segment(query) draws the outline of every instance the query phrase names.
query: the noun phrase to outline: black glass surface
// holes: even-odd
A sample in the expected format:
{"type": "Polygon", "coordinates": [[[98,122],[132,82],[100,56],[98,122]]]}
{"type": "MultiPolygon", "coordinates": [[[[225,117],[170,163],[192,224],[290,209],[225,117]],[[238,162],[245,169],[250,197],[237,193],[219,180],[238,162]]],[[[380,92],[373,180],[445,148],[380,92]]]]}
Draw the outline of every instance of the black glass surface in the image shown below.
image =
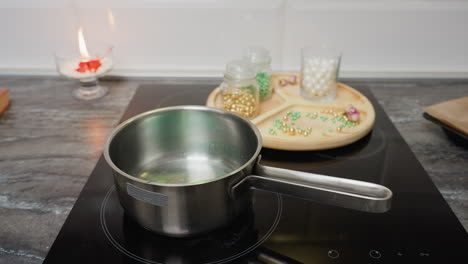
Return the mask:
{"type": "MultiPolygon", "coordinates": [[[[317,204],[294,198],[255,190],[253,207],[228,226],[204,235],[186,239],[166,237],[154,234],[140,227],[126,216],[116,197],[111,171],[102,157],[90,177],[45,260],[44,264],[81,263],[258,263],[352,263],[467,263],[468,235],[396,129],[370,92],[365,89],[358,89],[370,99],[376,111],[376,123],[371,133],[362,139],[345,147],[325,151],[291,152],[267,149],[262,149],[262,163],[266,165],[379,183],[389,187],[394,193],[392,209],[385,214],[373,214],[317,204]]],[[[173,105],[204,104],[207,96],[215,87],[196,85],[148,85],[138,89],[122,120],[151,109],[173,105]]]]}

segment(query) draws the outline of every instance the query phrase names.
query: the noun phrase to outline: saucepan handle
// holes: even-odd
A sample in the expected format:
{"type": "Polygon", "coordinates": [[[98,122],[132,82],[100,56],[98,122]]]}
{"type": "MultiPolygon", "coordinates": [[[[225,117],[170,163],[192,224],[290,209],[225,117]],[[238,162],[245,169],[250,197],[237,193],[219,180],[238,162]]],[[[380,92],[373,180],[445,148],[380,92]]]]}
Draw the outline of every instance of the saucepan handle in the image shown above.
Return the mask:
{"type": "Polygon", "coordinates": [[[367,212],[380,213],[386,212],[390,209],[392,194],[391,190],[381,185],[360,181],[309,173],[265,166],[256,163],[253,175],[245,177],[244,179],[233,187],[233,194],[244,191],[247,188],[259,189],[296,197],[320,203],[367,212]]]}

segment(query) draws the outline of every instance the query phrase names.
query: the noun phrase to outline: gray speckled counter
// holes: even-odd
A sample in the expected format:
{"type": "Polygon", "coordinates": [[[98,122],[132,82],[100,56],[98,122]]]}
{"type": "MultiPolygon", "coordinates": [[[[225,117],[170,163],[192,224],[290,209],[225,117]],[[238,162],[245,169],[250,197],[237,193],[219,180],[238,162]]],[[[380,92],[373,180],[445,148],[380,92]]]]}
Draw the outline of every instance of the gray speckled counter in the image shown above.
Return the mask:
{"type": "MultiPolygon", "coordinates": [[[[148,83],[183,83],[192,82],[203,83],[215,87],[220,80],[196,79],[122,80],[113,79],[105,82],[111,93],[104,98],[94,102],[77,101],[70,95],[74,83],[63,79],[52,78],[0,77],[0,88],[10,88],[12,104],[6,113],[0,117],[0,263],[41,263],[59,231],[102,151],[104,141],[112,128],[116,125],[139,84],[148,83]]],[[[421,106],[427,105],[468,95],[468,81],[437,80],[344,80],[353,87],[366,87],[370,88],[433,180],[464,226],[468,231],[468,150],[453,144],[445,135],[440,128],[422,118],[421,106]]]]}

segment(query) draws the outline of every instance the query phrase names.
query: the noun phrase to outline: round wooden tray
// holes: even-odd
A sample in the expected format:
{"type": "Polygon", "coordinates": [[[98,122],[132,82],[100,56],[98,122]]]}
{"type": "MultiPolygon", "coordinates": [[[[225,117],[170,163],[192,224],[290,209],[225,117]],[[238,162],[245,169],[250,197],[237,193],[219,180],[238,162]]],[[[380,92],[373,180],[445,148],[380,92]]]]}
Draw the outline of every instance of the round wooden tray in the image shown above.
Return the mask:
{"type": "MultiPolygon", "coordinates": [[[[271,98],[261,103],[259,115],[251,120],[259,129],[263,138],[263,146],[272,149],[301,151],[330,149],[347,145],[360,139],[369,133],[373,126],[375,119],[375,111],[370,101],[362,94],[356,90],[342,83],[338,84],[336,97],[333,101],[325,103],[312,102],[305,99],[300,96],[299,82],[294,85],[287,85],[283,87],[278,84],[281,79],[285,79],[294,74],[273,74],[271,78],[271,83],[275,92],[271,98]],[[295,121],[295,125],[304,128],[312,128],[312,133],[308,136],[297,135],[292,136],[275,128],[274,124],[274,120],[283,118],[288,111],[297,111],[301,112],[302,117],[295,121]],[[336,112],[344,112],[346,107],[351,104],[354,105],[360,113],[360,120],[358,125],[349,127],[343,127],[340,132],[336,129],[341,123],[336,120],[332,115],[320,112],[323,110],[332,110],[336,112]],[[318,113],[318,117],[314,119],[305,116],[311,113],[318,113]],[[274,130],[276,135],[271,134],[274,130]]],[[[220,95],[220,89],[218,86],[209,96],[206,103],[207,106],[221,108],[222,103],[222,99],[220,95]]]]}

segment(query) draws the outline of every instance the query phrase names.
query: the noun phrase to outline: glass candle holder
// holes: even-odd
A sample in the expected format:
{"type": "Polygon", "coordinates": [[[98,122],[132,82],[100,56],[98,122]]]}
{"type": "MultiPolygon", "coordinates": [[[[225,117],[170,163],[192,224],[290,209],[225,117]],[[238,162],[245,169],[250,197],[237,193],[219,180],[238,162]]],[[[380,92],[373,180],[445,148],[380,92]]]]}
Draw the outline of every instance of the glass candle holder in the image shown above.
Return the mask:
{"type": "Polygon", "coordinates": [[[113,68],[112,53],[113,47],[110,45],[103,44],[99,45],[96,45],[86,56],[80,55],[80,52],[70,49],[63,49],[56,52],[55,59],[57,70],[60,74],[70,79],[79,81],[79,85],[73,90],[73,96],[78,99],[83,100],[94,100],[102,97],[108,93],[107,87],[100,85],[98,81],[98,78],[106,74],[113,68]]]}
{"type": "Polygon", "coordinates": [[[300,79],[301,94],[304,98],[319,102],[328,102],[333,100],[336,96],[336,90],[341,58],[341,53],[333,49],[323,46],[319,47],[306,47],[302,49],[301,64],[301,81],[300,79]]]}

